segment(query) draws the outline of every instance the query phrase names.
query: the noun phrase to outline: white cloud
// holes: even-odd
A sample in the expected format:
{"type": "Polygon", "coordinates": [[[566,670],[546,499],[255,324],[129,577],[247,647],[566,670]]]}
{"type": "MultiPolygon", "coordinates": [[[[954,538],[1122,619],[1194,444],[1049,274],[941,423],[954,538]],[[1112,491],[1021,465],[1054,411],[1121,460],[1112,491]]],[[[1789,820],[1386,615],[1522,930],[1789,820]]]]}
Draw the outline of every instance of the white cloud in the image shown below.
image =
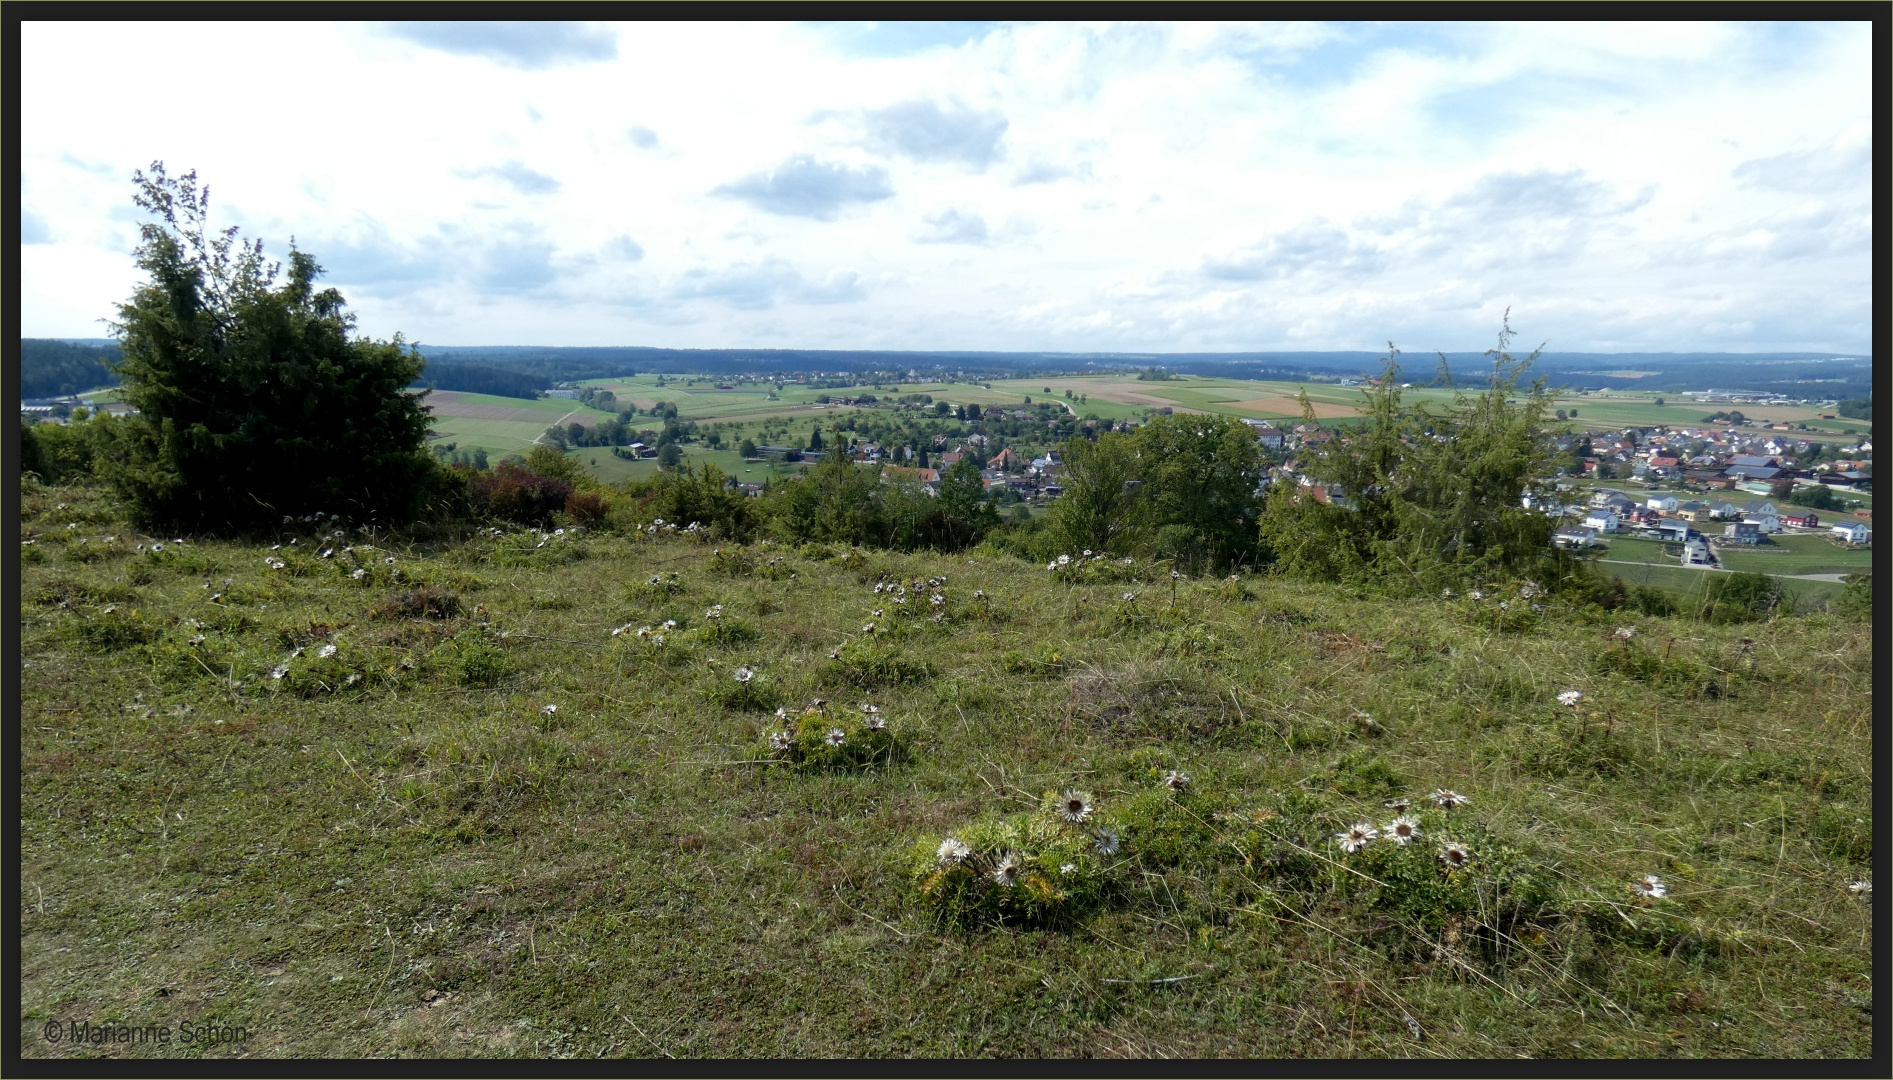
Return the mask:
{"type": "Polygon", "coordinates": [[[1627,28],[1547,25],[725,24],[25,24],[21,51],[22,333],[90,337],[136,284],[129,174],[156,159],[199,172],[214,192],[213,213],[282,252],[292,234],[327,267],[370,333],[445,343],[1129,350],[1376,348],[1390,338],[1417,352],[1483,347],[1508,304],[1524,333],[1563,349],[1867,349],[1872,334],[1872,54],[1864,24],[1714,24],[1627,28]],[[300,110],[273,94],[221,95],[217,110],[126,111],[142,61],[152,53],[266,55],[290,86],[321,87],[300,110]]]}

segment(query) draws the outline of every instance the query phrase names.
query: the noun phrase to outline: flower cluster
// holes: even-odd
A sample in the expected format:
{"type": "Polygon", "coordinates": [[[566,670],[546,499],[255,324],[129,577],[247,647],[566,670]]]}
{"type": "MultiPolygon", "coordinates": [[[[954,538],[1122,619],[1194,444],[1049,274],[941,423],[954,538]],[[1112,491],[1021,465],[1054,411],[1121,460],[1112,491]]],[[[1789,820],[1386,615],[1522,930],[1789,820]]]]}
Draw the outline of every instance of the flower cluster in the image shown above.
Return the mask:
{"type": "Polygon", "coordinates": [[[864,769],[893,762],[899,745],[878,705],[862,703],[853,709],[831,709],[827,701],[816,697],[797,713],[781,707],[775,711],[772,728],[763,734],[769,760],[806,769],[864,769]]]}
{"type": "Polygon", "coordinates": [[[1073,787],[1046,792],[1040,811],[974,821],[937,841],[921,840],[912,851],[913,876],[921,899],[940,919],[965,925],[1004,920],[1042,922],[1078,912],[1103,900],[1122,861],[1125,842],[1123,828],[1110,822],[1092,794],[1073,787]]]}
{"type": "MultiPolygon", "coordinates": [[[[947,578],[945,574],[925,579],[915,578],[911,580],[881,578],[873,585],[872,594],[881,598],[897,617],[917,618],[930,611],[934,623],[943,623],[948,616],[947,578]]],[[[887,607],[877,607],[869,613],[872,620],[883,620],[887,614],[887,607]]],[[[866,635],[886,628],[877,622],[868,622],[861,631],[866,635]]],[[[977,597],[983,600],[983,592],[977,597]]]]}
{"type": "Polygon", "coordinates": [[[1103,552],[1087,549],[1076,557],[1063,553],[1047,563],[1046,570],[1057,580],[1065,584],[1126,582],[1138,580],[1134,574],[1135,561],[1131,558],[1113,559],[1103,552]]]}

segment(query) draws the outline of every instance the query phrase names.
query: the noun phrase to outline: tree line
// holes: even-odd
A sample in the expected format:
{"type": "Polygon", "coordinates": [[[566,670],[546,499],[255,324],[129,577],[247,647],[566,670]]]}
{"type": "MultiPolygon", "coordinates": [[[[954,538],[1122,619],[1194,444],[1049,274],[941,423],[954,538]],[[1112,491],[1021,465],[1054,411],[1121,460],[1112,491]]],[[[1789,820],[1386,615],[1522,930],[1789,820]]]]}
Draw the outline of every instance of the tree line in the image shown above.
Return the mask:
{"type": "MultiPolygon", "coordinates": [[[[1503,327],[1485,386],[1438,408],[1401,399],[1398,352],[1389,347],[1382,378],[1363,387],[1359,422],[1312,431],[1291,473],[1272,461],[1248,426],[1231,417],[1163,415],[1130,430],[1064,429],[1062,495],[1041,515],[1002,521],[972,453],[947,468],[929,490],[913,469],[865,469],[840,453],[752,498],[714,466],[674,467],[616,488],[591,478],[555,439],[491,470],[425,449],[427,412],[408,388],[422,372],[423,359],[402,341],[361,338],[339,292],[315,285],[321,269],[313,255],[291,248],[286,274],[234,230],[211,231],[208,196],[192,173],[170,178],[160,162],[138,177],[137,204],[149,213],[135,257],[146,278],[117,312],[124,394],[137,413],[22,430],[21,467],[49,481],[88,477],[114,486],[140,524],[156,529],[259,534],[318,511],[353,522],[392,525],[490,520],[632,529],[659,517],[741,541],[760,537],[916,550],[1008,552],[1037,561],[1084,554],[1164,560],[1183,574],[1219,574],[1252,569],[1412,594],[1506,579],[1623,599],[1623,590],[1549,543],[1554,521],[1520,502],[1554,467],[1543,379],[1520,386],[1536,355],[1512,357],[1510,325],[1503,327]]],[[[669,414],[660,440],[673,447],[695,429],[669,414]]],[[[1315,420],[1303,394],[1303,421],[1315,420]]]]}

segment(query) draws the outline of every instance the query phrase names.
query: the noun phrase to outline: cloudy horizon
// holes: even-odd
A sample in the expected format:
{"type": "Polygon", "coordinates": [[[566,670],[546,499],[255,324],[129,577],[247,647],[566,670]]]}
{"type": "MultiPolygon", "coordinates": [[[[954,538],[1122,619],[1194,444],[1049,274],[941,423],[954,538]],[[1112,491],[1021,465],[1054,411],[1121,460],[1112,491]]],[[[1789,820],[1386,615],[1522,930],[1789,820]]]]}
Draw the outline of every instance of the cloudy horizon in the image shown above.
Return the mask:
{"type": "Polygon", "coordinates": [[[1524,338],[1562,352],[1871,351],[1872,75],[1869,24],[1502,25],[161,23],[25,23],[21,31],[21,336],[94,338],[137,281],[131,172],[159,160],[210,185],[213,215],[283,256],[291,239],[318,258],[369,334],[446,345],[647,345],[665,347],[1159,352],[1478,349],[1489,345],[1506,308],[1524,338]],[[136,109],[152,57],[194,57],[216,75],[174,87],[180,106],[136,109]]]}

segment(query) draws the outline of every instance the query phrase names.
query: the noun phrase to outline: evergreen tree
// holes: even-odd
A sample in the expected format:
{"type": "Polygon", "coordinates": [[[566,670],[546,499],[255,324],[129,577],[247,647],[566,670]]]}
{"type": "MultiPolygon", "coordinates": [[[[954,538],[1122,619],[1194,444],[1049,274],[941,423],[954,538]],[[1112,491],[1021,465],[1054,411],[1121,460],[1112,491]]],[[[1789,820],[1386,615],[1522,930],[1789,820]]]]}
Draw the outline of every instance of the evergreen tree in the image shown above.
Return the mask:
{"type": "Polygon", "coordinates": [[[142,225],[136,263],[149,277],[118,310],[125,398],[138,411],[127,419],[105,471],[143,523],[165,528],[248,531],[320,511],[356,520],[410,521],[444,490],[442,470],[423,449],[428,415],[417,397],[403,390],[422,372],[422,360],[397,338],[385,343],[350,336],[355,324],[338,291],[314,287],[321,270],[314,257],[291,246],[286,279],[278,284],[279,265],[265,262],[260,241],[241,242],[236,227],[210,232],[208,189],[199,186],[194,172],[173,179],[155,162],[149,176],[138,172],[136,203],[158,220],[142,225]]]}

